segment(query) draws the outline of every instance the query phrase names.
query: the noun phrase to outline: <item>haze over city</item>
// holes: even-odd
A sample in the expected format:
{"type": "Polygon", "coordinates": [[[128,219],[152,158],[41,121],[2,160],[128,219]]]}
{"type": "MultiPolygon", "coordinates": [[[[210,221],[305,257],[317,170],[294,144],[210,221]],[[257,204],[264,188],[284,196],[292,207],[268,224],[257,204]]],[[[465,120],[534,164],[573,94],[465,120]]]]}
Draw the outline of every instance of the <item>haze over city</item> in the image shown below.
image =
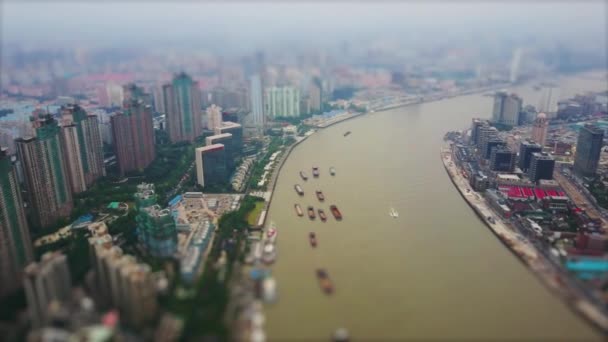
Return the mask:
{"type": "Polygon", "coordinates": [[[388,340],[537,340],[602,341],[608,336],[608,233],[608,4],[604,1],[430,1],[360,1],[142,2],[0,1],[0,339],[11,341],[145,341],[388,340]]]}

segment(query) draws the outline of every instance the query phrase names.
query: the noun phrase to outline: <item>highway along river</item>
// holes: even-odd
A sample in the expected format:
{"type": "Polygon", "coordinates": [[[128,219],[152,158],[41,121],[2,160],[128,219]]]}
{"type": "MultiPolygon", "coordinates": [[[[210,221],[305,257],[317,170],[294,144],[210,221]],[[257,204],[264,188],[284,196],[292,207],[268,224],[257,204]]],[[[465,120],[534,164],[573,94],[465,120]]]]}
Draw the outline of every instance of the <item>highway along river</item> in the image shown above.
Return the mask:
{"type": "MultiPolygon", "coordinates": [[[[272,270],[278,285],[278,303],[266,307],[266,330],[269,340],[298,339],[327,340],[336,328],[346,327],[353,339],[526,339],[601,340],[601,335],[548,291],[536,277],[495,237],[466,204],[450,181],[441,163],[439,152],[444,132],[469,126],[472,117],[490,117],[493,99],[477,94],[375,113],[341,123],[319,131],[294,149],[281,171],[268,217],[278,226],[278,259],[272,270]],[[320,203],[314,195],[316,188],[324,192],[326,200],[321,206],[329,216],[327,222],[310,221],[306,215],[306,206],[320,207],[320,203]],[[335,293],[329,297],[321,292],[315,273],[316,268],[326,268],[335,286],[335,293]],[[345,219],[336,223],[329,211],[329,204],[337,204],[345,219]],[[316,249],[310,248],[308,232],[316,232],[318,244],[316,249]],[[293,187],[296,182],[302,185],[306,195],[299,198],[293,187]],[[294,203],[301,203],[305,217],[295,216],[294,203]],[[319,179],[312,178],[312,165],[320,166],[319,179]],[[299,170],[305,170],[310,178],[305,182],[299,178],[299,170]],[[388,216],[391,206],[399,213],[398,219],[388,216]],[[331,177],[328,170],[333,165],[337,174],[331,177]],[[347,138],[342,135],[347,131],[353,131],[347,138]]],[[[607,84],[599,78],[579,78],[560,78],[561,96],[567,97],[586,90],[601,90],[607,84]]],[[[541,93],[525,86],[511,89],[523,97],[525,104],[537,105],[541,93]]]]}

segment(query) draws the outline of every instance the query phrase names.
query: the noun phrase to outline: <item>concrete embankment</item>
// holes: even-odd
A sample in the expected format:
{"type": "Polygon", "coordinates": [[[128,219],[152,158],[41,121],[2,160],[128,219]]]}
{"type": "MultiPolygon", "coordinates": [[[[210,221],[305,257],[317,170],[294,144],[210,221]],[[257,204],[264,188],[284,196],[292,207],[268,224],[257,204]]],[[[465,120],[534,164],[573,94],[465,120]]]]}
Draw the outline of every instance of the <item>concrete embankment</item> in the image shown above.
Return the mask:
{"type": "Polygon", "coordinates": [[[597,306],[582,295],[581,291],[567,281],[568,275],[564,274],[555,268],[553,264],[520,234],[513,229],[511,225],[495,214],[479,193],[471,190],[466,178],[462,174],[452,157],[452,148],[443,148],[440,153],[442,161],[450,179],[466,202],[486,225],[500,240],[514,254],[541,280],[544,285],[563,300],[576,312],[583,316],[596,327],[608,334],[608,318],[597,306]],[[490,217],[494,221],[490,223],[490,217]]]}

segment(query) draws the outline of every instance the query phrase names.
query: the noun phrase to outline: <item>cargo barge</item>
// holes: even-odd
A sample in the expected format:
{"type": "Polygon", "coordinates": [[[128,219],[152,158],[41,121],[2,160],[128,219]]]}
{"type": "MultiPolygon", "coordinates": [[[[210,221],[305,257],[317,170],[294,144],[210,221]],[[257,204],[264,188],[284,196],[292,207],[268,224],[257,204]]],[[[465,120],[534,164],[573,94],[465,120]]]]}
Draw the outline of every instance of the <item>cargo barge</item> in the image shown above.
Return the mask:
{"type": "Polygon", "coordinates": [[[321,220],[324,222],[327,220],[327,217],[323,209],[318,209],[318,213],[321,220]]]}
{"type": "Polygon", "coordinates": [[[308,215],[311,220],[314,220],[316,216],[315,213],[314,208],[312,206],[308,206],[307,211],[308,215]]]}
{"type": "Polygon", "coordinates": [[[348,132],[345,132],[343,136],[345,137],[351,134],[351,131],[346,131],[348,132]]]}
{"type": "Polygon", "coordinates": [[[300,171],[300,175],[303,180],[305,181],[309,178],[308,177],[304,171],[300,171]]]}
{"type": "Polygon", "coordinates": [[[324,201],[325,199],[324,195],[321,190],[317,190],[316,193],[316,195],[319,201],[324,201]]]}
{"type": "Polygon", "coordinates": [[[323,269],[317,269],[316,272],[317,277],[321,288],[324,293],[329,295],[333,293],[334,292],[334,288],[332,283],[327,272],[323,269]]]}
{"type": "Polygon", "coordinates": [[[298,204],[294,204],[295,210],[297,215],[301,217],[302,215],[303,217],[303,212],[301,206],[298,204]]]}
{"type": "Polygon", "coordinates": [[[335,219],[339,221],[342,220],[342,215],[340,211],[339,210],[336,205],[331,205],[330,208],[332,214],[335,218],[335,219]]]}
{"type": "Polygon", "coordinates": [[[316,167],[312,167],[312,171],[313,177],[318,178],[319,176],[319,168],[315,166],[316,167]]]}
{"type": "Polygon", "coordinates": [[[299,184],[295,184],[294,187],[295,191],[299,194],[297,195],[303,196],[304,194],[304,192],[302,188],[299,184]]]}

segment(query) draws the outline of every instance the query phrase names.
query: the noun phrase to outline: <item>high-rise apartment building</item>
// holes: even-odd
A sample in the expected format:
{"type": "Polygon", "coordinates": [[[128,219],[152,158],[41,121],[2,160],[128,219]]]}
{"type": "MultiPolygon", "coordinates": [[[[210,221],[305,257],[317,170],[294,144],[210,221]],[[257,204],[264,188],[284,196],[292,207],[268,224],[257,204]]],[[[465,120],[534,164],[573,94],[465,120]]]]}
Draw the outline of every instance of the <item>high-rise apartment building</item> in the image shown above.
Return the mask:
{"type": "Polygon", "coordinates": [[[469,143],[472,145],[478,145],[479,142],[480,130],[481,127],[489,127],[489,125],[487,121],[482,119],[474,118],[473,120],[472,118],[471,132],[470,139],[469,143]]]}
{"type": "Polygon", "coordinates": [[[296,117],[300,116],[300,93],[298,89],[293,87],[273,87],[265,89],[265,104],[266,108],[265,112],[266,116],[274,118],[277,117],[296,117]]]}
{"type": "Polygon", "coordinates": [[[138,263],[134,257],[124,254],[120,247],[113,245],[111,236],[107,232],[106,223],[95,223],[89,226],[92,235],[89,239],[89,246],[92,269],[94,273],[97,295],[101,303],[105,304],[105,308],[119,308],[122,320],[132,327],[140,328],[146,323],[152,322],[158,311],[156,283],[149,266],[142,263],[138,263]]]}
{"type": "Polygon", "coordinates": [[[548,127],[548,121],[547,117],[545,113],[539,113],[535,120],[533,124],[532,133],[532,140],[544,147],[546,142],[548,127]]]}
{"type": "Polygon", "coordinates": [[[216,144],[198,148],[195,151],[195,158],[197,177],[197,183],[203,187],[211,185],[224,183],[228,181],[229,175],[226,164],[226,153],[224,145],[220,144],[216,144]]]}
{"type": "Polygon", "coordinates": [[[206,109],[207,121],[207,128],[210,130],[214,130],[222,126],[222,115],[221,108],[215,105],[211,105],[206,109]]]}
{"type": "Polygon", "coordinates": [[[553,179],[553,174],[555,162],[554,158],[546,153],[540,152],[532,153],[529,170],[528,171],[528,177],[532,182],[536,182],[542,179],[550,180],[553,179]]]}
{"type": "Polygon", "coordinates": [[[174,143],[185,141],[192,142],[202,134],[202,120],[201,93],[197,82],[193,81],[191,77],[183,72],[174,77],[172,83],[163,86],[164,106],[166,110],[166,119],[170,140],[174,143]]]}
{"type": "Polygon", "coordinates": [[[576,148],[576,152],[574,164],[574,172],[578,175],[584,177],[592,177],[596,174],[601,152],[603,141],[604,131],[595,125],[588,124],[580,129],[576,148]]]}
{"type": "Polygon", "coordinates": [[[531,159],[532,153],[541,152],[542,150],[542,146],[534,142],[528,141],[523,141],[520,146],[518,166],[522,171],[527,172],[529,168],[531,159]]]}
{"type": "Polygon", "coordinates": [[[519,117],[522,110],[523,102],[521,98],[514,94],[508,94],[505,92],[497,92],[494,97],[494,104],[493,108],[492,121],[498,123],[513,126],[519,125],[519,117]]]}
{"type": "Polygon", "coordinates": [[[312,81],[309,89],[310,105],[310,110],[316,113],[321,112],[322,108],[323,94],[322,87],[322,83],[320,79],[315,77],[312,81]]]}
{"type": "Polygon", "coordinates": [[[140,242],[145,246],[148,253],[155,257],[167,258],[174,256],[177,251],[177,232],[176,225],[170,210],[161,208],[157,203],[157,197],[152,184],[139,184],[135,197],[136,207],[138,211],[136,219],[140,242]]]}
{"type": "Polygon", "coordinates": [[[250,84],[251,108],[251,113],[253,121],[253,125],[256,129],[257,133],[263,135],[265,127],[265,120],[263,98],[263,92],[261,76],[258,74],[256,74],[251,77],[250,84]]]}
{"type": "Polygon", "coordinates": [[[27,221],[25,215],[23,203],[16,170],[10,159],[6,149],[0,147],[0,298],[12,292],[21,286],[22,273],[25,266],[33,261],[33,251],[27,221]]]}
{"type": "Polygon", "coordinates": [[[73,193],[78,193],[85,190],[101,177],[105,176],[105,170],[103,156],[103,147],[101,133],[97,115],[88,115],[85,110],[78,105],[68,105],[61,108],[62,134],[62,140],[65,160],[66,159],[73,193]]]}
{"type": "Polygon", "coordinates": [[[59,219],[69,216],[73,207],[72,195],[68,173],[60,138],[61,132],[56,120],[50,115],[46,115],[34,122],[36,129],[36,137],[18,138],[16,142],[19,160],[23,169],[25,187],[27,191],[27,201],[32,212],[33,225],[39,228],[46,228],[52,225],[59,219]]]}
{"type": "Polygon", "coordinates": [[[111,118],[111,122],[114,142],[113,146],[121,175],[134,171],[142,171],[151,164],[155,158],[156,152],[155,147],[152,109],[150,105],[145,104],[143,100],[137,98],[125,101],[123,111],[115,114],[111,118]]]}
{"type": "Polygon", "coordinates": [[[31,263],[25,268],[24,275],[24,287],[28,308],[30,318],[34,327],[39,327],[47,323],[48,311],[49,306],[53,301],[64,302],[69,299],[71,291],[71,279],[66,256],[58,252],[49,252],[44,255],[39,263],[31,263]]]}

